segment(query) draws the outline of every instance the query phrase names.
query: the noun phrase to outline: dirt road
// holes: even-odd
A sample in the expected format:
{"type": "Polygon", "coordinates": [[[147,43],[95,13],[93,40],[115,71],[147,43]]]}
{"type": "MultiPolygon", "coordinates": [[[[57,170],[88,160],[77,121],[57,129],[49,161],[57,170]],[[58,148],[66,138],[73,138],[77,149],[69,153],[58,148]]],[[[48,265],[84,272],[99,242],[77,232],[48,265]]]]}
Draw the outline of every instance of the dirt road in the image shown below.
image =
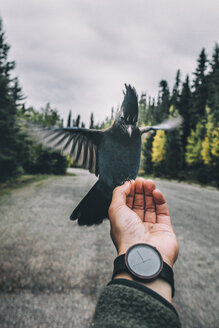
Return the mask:
{"type": "MultiPolygon", "coordinates": [[[[14,327],[18,328],[35,327],[68,327],[87,328],[92,316],[98,296],[102,288],[110,279],[112,271],[112,261],[117,256],[109,236],[109,222],[105,221],[102,225],[95,227],[78,227],[76,223],[69,220],[69,216],[74,207],[94,183],[96,177],[83,170],[74,170],[78,176],[70,176],[53,178],[12,191],[11,195],[6,195],[0,198],[0,327],[14,327]]],[[[219,301],[217,288],[218,284],[219,270],[217,261],[219,248],[218,242],[219,220],[219,191],[174,182],[156,181],[157,186],[164,192],[168,201],[173,223],[180,245],[180,256],[175,266],[176,294],[174,301],[184,328],[215,328],[219,326],[218,307],[219,301]]]]}

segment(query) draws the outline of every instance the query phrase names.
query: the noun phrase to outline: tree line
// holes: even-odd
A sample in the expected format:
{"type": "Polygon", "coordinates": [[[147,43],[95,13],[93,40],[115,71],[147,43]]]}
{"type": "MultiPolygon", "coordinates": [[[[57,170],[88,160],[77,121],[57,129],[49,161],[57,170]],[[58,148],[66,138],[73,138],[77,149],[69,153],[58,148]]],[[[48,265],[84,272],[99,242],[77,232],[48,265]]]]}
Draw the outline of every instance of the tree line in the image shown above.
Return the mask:
{"type": "Polygon", "coordinates": [[[219,45],[215,44],[211,57],[207,56],[205,49],[202,49],[197,60],[197,66],[190,83],[190,76],[186,76],[185,81],[181,81],[181,74],[180,70],[177,71],[174,85],[172,90],[170,91],[167,81],[162,80],[159,85],[159,91],[157,100],[149,98],[147,103],[146,94],[142,94],[139,102],[140,108],[140,121],[142,124],[151,125],[158,123],[167,118],[181,115],[183,122],[179,129],[170,131],[158,131],[149,135],[143,142],[143,155],[142,168],[145,173],[157,176],[185,180],[193,180],[204,184],[209,183],[219,187],[219,45]]]}
{"type": "Polygon", "coordinates": [[[6,181],[24,173],[31,174],[39,173],[56,174],[61,174],[65,173],[68,164],[67,159],[58,152],[46,149],[32,140],[27,134],[25,130],[25,125],[20,122],[25,119],[44,126],[49,125],[62,125],[63,123],[56,109],[52,109],[48,103],[40,112],[31,107],[26,109],[24,103],[24,97],[17,77],[13,78],[12,73],[15,67],[15,61],[8,61],[8,57],[10,46],[6,43],[5,33],[3,29],[2,21],[0,18],[0,182],[6,181]]]}
{"type": "MultiPolygon", "coordinates": [[[[170,117],[182,116],[183,122],[180,128],[172,131],[158,131],[147,135],[143,140],[141,173],[151,175],[182,180],[191,180],[203,183],[208,183],[219,186],[219,45],[215,44],[212,54],[209,58],[204,48],[199,55],[196,69],[191,78],[187,76],[182,82],[180,69],[177,71],[174,85],[171,91],[166,80],[160,81],[157,100],[142,92],[139,99],[139,125],[152,125],[157,124],[170,117]]],[[[19,85],[18,77],[12,78],[12,73],[15,67],[15,61],[8,61],[8,53],[10,48],[6,41],[1,18],[0,21],[0,173],[0,182],[24,173],[46,173],[61,174],[65,173],[69,160],[58,152],[46,149],[36,143],[25,133],[25,125],[17,123],[23,119],[45,126],[63,126],[63,121],[60,116],[57,109],[51,108],[49,103],[39,111],[32,107],[26,108],[24,102],[25,98],[19,85]]],[[[112,124],[116,111],[112,107],[110,116],[100,123],[95,123],[94,114],[90,114],[89,128],[107,128],[112,124]]],[[[67,127],[86,127],[78,114],[74,119],[70,109],[67,121],[67,127]]]]}

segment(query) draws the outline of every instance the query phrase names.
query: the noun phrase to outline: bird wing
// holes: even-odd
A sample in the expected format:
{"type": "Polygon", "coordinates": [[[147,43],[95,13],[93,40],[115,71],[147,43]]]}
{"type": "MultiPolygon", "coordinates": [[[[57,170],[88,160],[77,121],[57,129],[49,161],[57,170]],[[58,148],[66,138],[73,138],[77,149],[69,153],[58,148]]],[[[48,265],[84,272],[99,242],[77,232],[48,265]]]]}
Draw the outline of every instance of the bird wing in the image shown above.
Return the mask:
{"type": "Polygon", "coordinates": [[[151,126],[143,126],[139,128],[141,132],[141,134],[145,133],[151,130],[168,130],[176,128],[182,123],[182,118],[180,117],[176,117],[178,118],[168,119],[157,125],[151,126]]]}
{"type": "Polygon", "coordinates": [[[73,127],[64,128],[60,127],[56,128],[57,127],[43,127],[33,124],[28,124],[28,133],[38,142],[42,143],[44,146],[52,148],[56,150],[60,150],[64,155],[69,154],[71,159],[75,162],[91,172],[98,176],[99,172],[98,163],[98,146],[102,138],[103,132],[99,130],[89,129],[73,127]]]}

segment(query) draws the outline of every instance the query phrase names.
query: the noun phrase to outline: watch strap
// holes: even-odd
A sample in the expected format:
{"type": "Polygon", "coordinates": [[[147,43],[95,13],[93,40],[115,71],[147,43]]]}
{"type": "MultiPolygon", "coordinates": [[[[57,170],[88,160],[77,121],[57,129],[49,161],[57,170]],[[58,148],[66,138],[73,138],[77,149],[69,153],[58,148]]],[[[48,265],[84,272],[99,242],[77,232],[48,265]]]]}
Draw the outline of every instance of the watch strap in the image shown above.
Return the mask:
{"type": "Polygon", "coordinates": [[[132,276],[134,280],[142,282],[149,282],[154,280],[158,278],[161,278],[168,282],[171,285],[172,289],[172,297],[174,297],[174,291],[175,293],[174,284],[174,274],[172,269],[167,263],[163,262],[163,267],[160,273],[155,278],[149,279],[144,279],[138,278],[132,275],[132,274],[128,269],[125,263],[125,254],[123,254],[119,256],[114,260],[114,268],[113,272],[112,279],[114,279],[115,275],[120,274],[118,273],[126,272],[132,276]]]}

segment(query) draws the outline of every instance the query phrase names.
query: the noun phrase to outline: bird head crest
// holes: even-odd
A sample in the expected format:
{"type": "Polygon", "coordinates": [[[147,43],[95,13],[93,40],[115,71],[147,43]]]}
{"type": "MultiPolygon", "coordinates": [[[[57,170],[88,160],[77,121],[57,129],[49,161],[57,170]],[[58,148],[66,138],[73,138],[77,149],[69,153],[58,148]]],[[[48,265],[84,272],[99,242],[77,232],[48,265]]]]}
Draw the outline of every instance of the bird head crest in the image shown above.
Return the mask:
{"type": "Polygon", "coordinates": [[[121,119],[123,117],[125,124],[135,125],[137,123],[138,117],[138,97],[135,88],[130,85],[125,84],[126,91],[124,92],[123,90],[124,95],[124,99],[121,106],[120,115],[121,119]]]}

